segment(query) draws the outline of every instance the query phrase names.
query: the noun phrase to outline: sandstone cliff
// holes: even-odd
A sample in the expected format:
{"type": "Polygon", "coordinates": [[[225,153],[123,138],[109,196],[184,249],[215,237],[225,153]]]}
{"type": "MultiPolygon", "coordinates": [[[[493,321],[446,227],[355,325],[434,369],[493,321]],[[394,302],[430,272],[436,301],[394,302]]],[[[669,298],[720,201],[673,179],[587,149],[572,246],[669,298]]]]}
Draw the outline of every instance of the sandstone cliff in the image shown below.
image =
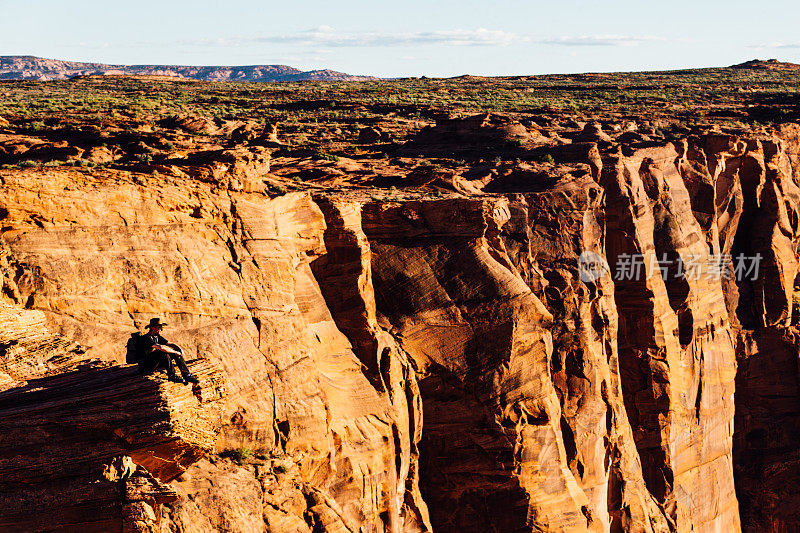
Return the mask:
{"type": "MultiPolygon", "coordinates": [[[[564,163],[549,174],[526,169],[489,177],[471,191],[446,198],[371,196],[322,188],[269,196],[255,174],[230,172],[145,174],[106,170],[0,170],[2,299],[0,318],[0,413],[4,499],[0,521],[7,530],[33,530],[232,531],[785,531],[797,526],[795,428],[798,413],[797,244],[800,239],[800,130],[788,126],[771,132],[701,133],[670,142],[614,143],[600,130],[585,129],[557,155],[564,163]],[[123,364],[125,339],[152,316],[162,316],[202,377],[195,390],[137,375],[123,364]],[[648,266],[679,257],[711,258],[724,253],[760,254],[764,259],[757,280],[675,278],[645,265],[637,280],[617,276],[620,256],[640,253],[648,266]],[[586,250],[606,258],[612,269],[596,280],[581,280],[577,258],[586,250]],[[44,505],[64,518],[56,524],[33,521],[44,505]]],[[[424,149],[429,130],[411,147],[424,149]]]]}

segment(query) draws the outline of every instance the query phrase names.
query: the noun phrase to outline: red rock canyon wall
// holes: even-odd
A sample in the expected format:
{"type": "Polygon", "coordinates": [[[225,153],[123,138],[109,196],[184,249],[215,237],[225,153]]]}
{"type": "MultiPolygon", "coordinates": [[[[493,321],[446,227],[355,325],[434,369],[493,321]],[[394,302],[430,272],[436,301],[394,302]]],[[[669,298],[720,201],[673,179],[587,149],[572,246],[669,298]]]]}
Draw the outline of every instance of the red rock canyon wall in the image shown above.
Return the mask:
{"type": "Polygon", "coordinates": [[[62,530],[290,531],[789,531],[800,523],[798,500],[798,323],[796,283],[800,201],[800,144],[797,129],[786,127],[777,136],[745,138],[712,133],[665,145],[599,151],[590,146],[573,170],[520,192],[438,200],[363,199],[329,192],[289,194],[274,198],[194,180],[119,173],[102,179],[67,171],[0,171],[3,214],[0,253],[3,293],[0,311],[0,416],[4,499],[0,521],[8,531],[48,527],[31,519],[37,495],[54,493],[62,530]],[[152,316],[162,316],[202,378],[196,390],[137,376],[124,363],[124,341],[152,316]],[[757,280],[677,278],[646,267],[638,280],[619,277],[619,257],[639,253],[645,264],[730,253],[763,256],[757,280]],[[586,250],[607,258],[612,270],[593,282],[580,279],[577,258],[586,250]],[[257,461],[226,460],[226,451],[253,449],[257,461]],[[52,445],[47,453],[28,453],[44,437],[52,445]]]}

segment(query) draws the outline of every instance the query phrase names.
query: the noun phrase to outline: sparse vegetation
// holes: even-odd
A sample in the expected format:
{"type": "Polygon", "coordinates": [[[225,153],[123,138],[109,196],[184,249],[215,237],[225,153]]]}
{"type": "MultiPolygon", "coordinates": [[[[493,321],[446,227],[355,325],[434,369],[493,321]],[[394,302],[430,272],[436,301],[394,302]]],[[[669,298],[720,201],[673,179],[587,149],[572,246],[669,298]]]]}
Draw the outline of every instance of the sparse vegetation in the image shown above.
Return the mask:
{"type": "Polygon", "coordinates": [[[537,135],[550,136],[557,145],[562,132],[574,137],[590,121],[609,134],[662,142],[683,138],[695,127],[740,129],[800,120],[800,72],[736,69],[703,69],[666,72],[560,75],[499,78],[409,79],[357,82],[248,83],[234,82],[195,82],[114,77],[50,82],[26,81],[0,82],[0,114],[3,132],[25,138],[23,147],[3,148],[0,164],[3,169],[69,167],[101,175],[104,168],[185,176],[191,153],[261,145],[269,148],[274,168],[262,182],[264,192],[273,195],[341,182],[381,188],[408,187],[403,176],[414,170],[479,176],[488,170],[501,175],[526,162],[555,164],[556,159],[537,135]],[[455,142],[437,152],[402,152],[408,141],[443,117],[465,117],[488,112],[501,114],[517,126],[502,135],[468,146],[455,142]],[[356,143],[359,134],[367,128],[380,132],[381,143],[356,143]],[[179,117],[199,122],[193,126],[179,123],[179,117]]]}
{"type": "Polygon", "coordinates": [[[340,157],[336,155],[317,151],[319,152],[315,152],[314,156],[316,159],[325,160],[333,162],[337,162],[340,161],[340,157]]]}
{"type": "Polygon", "coordinates": [[[253,452],[250,448],[244,447],[232,449],[222,453],[221,456],[227,457],[240,464],[244,463],[253,456],[253,452]]]}
{"type": "Polygon", "coordinates": [[[278,120],[295,124],[310,123],[364,123],[390,112],[403,119],[431,120],[437,109],[456,110],[459,115],[482,111],[526,113],[556,112],[592,115],[611,110],[624,114],[639,113],[646,108],[656,111],[656,115],[673,114],[702,117],[712,110],[741,106],[766,106],[777,117],[796,116],[800,84],[800,72],[738,69],[700,69],[679,71],[573,75],[554,75],[508,78],[432,79],[404,79],[395,81],[258,83],[146,81],[126,78],[43,82],[34,81],[6,82],[0,85],[0,115],[29,119],[28,131],[41,132],[49,127],[40,119],[42,113],[104,118],[135,119],[147,116],[189,113],[210,117],[235,119],[278,120]]]}

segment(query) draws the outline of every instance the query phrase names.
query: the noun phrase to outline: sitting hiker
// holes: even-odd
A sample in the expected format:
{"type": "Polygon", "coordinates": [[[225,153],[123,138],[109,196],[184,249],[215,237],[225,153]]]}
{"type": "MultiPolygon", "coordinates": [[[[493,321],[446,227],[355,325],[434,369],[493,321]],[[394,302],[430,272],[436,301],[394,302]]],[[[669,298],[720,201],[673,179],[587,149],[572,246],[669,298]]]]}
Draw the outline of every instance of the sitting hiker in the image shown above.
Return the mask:
{"type": "Polygon", "coordinates": [[[191,374],[184,360],[181,350],[177,345],[170,343],[159,334],[165,325],[159,318],[152,318],[147,327],[148,333],[139,338],[138,360],[139,370],[142,374],[148,374],[164,368],[170,381],[181,383],[198,383],[198,378],[191,374]],[[178,377],[175,371],[176,364],[183,378],[178,377]]]}

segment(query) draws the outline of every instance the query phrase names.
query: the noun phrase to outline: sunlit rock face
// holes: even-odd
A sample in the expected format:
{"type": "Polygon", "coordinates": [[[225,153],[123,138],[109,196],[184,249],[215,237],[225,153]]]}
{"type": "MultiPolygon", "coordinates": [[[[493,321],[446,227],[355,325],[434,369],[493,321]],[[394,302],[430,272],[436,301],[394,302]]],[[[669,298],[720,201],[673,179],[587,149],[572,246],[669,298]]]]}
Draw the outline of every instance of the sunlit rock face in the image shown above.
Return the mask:
{"type": "MultiPolygon", "coordinates": [[[[556,155],[579,166],[547,176],[526,169],[497,178],[490,195],[476,190],[446,199],[370,197],[323,189],[270,196],[254,184],[254,172],[159,176],[120,172],[0,170],[2,304],[0,308],[0,408],[3,502],[0,525],[17,530],[144,531],[499,531],[783,531],[797,525],[795,430],[798,408],[797,262],[800,150],[797,129],[787,127],[774,136],[697,135],[672,143],[614,144],[589,126],[556,155]],[[166,337],[181,346],[201,382],[193,387],[139,374],[125,363],[125,341],[155,315],[167,321],[166,337]],[[678,259],[714,261],[721,253],[762,257],[755,280],[726,276],[676,276],[678,259]],[[609,264],[595,276],[582,276],[578,259],[588,252],[609,264]],[[624,259],[641,257],[641,272],[629,276],[624,259]],[[49,522],[39,513],[45,507],[59,509],[59,521],[49,522]]],[[[479,134],[500,125],[504,136],[521,134],[518,125],[481,120],[479,134]]],[[[448,121],[436,143],[464,125],[448,121]]]]}

